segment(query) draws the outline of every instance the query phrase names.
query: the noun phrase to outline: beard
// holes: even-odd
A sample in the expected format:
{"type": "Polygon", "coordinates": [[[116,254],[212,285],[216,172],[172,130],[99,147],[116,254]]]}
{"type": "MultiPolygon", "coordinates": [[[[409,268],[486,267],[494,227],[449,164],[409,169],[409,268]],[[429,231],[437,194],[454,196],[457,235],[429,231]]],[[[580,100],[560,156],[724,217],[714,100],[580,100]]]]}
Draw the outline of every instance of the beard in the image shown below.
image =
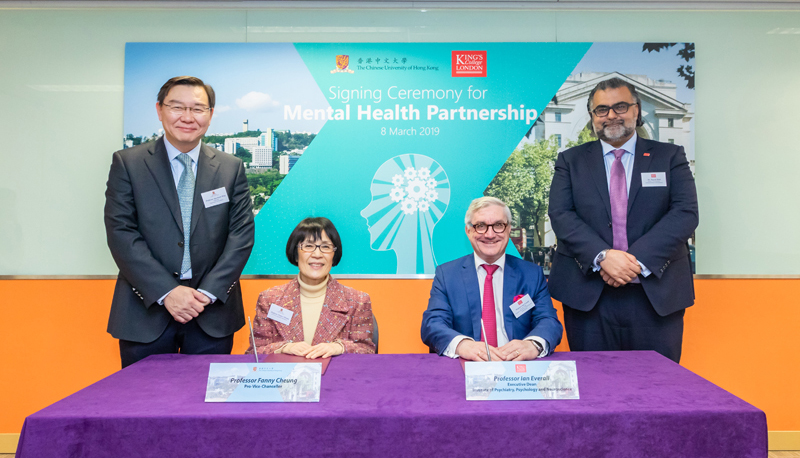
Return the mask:
{"type": "Polygon", "coordinates": [[[617,142],[617,141],[631,137],[635,131],[635,127],[626,125],[624,122],[617,122],[613,123],[609,123],[603,126],[604,127],[596,132],[598,138],[608,143],[617,142]]]}

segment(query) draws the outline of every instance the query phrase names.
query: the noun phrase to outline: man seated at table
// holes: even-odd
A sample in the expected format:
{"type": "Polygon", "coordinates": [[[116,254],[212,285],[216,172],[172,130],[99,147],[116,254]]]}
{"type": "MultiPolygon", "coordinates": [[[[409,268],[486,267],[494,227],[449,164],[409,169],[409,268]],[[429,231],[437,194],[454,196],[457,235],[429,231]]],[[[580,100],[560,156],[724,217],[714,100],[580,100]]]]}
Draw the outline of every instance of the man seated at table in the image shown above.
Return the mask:
{"type": "Polygon", "coordinates": [[[492,197],[482,197],[472,201],[466,213],[465,230],[475,252],[437,267],[427,309],[423,314],[421,333],[423,342],[438,354],[454,358],[459,357],[472,361],[487,361],[486,346],[482,338],[481,321],[483,321],[492,361],[520,361],[531,360],[550,354],[560,342],[563,329],[552,303],[541,267],[505,253],[509,241],[511,214],[505,202],[492,197]]]}

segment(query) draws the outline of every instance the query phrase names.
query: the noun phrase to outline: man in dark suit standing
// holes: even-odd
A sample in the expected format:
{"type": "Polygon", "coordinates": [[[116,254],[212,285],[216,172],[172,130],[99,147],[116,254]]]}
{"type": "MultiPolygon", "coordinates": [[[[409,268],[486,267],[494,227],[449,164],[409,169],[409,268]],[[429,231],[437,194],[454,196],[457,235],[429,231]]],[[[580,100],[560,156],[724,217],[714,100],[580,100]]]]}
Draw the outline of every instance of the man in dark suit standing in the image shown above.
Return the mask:
{"type": "Polygon", "coordinates": [[[107,331],[119,340],[122,367],[127,366],[152,354],[169,353],[204,354],[230,354],[233,343],[233,334],[245,324],[239,277],[254,245],[254,227],[249,190],[242,161],[201,143],[214,112],[215,97],[213,89],[198,78],[184,76],[169,79],[159,91],[156,109],[165,133],[158,140],[114,153],[107,186],[104,216],[109,248],[119,270],[107,331]]]}
{"type": "Polygon", "coordinates": [[[550,354],[560,342],[563,330],[551,301],[541,267],[505,253],[509,240],[511,216],[509,208],[500,200],[492,197],[483,197],[474,200],[468,208],[465,219],[465,231],[473,247],[474,253],[437,267],[427,310],[423,314],[421,333],[423,342],[438,354],[453,358],[460,357],[473,361],[484,361],[488,359],[485,342],[489,344],[491,359],[495,361],[519,361],[530,360],[550,354]],[[485,336],[481,329],[481,320],[485,325],[485,336]]]}
{"type": "Polygon", "coordinates": [[[684,309],[694,304],[694,293],[688,240],[698,224],[698,209],[695,184],[683,147],[638,138],[635,128],[641,125],[641,102],[634,86],[618,77],[600,82],[590,93],[588,107],[594,132],[599,139],[564,151],[557,159],[550,193],[549,216],[558,244],[549,281],[552,297],[563,302],[566,332],[571,350],[601,351],[614,350],[654,350],[678,363],[681,355],[684,309]]]}

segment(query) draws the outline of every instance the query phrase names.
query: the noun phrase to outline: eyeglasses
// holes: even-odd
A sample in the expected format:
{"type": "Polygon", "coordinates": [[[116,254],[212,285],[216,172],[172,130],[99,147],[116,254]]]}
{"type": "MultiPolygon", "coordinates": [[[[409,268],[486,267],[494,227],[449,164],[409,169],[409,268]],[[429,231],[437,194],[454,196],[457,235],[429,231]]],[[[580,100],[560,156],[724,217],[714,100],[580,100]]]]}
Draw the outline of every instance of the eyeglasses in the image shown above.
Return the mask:
{"type": "Polygon", "coordinates": [[[313,253],[318,247],[322,253],[329,254],[335,252],[337,249],[337,247],[326,243],[319,245],[308,242],[305,242],[298,245],[301,251],[309,253],[313,253]]]}
{"type": "Polygon", "coordinates": [[[636,103],[619,102],[610,107],[605,105],[597,106],[594,110],[590,110],[595,116],[600,117],[604,117],[608,115],[611,109],[617,114],[623,114],[627,112],[630,106],[639,105],[636,103]]]}
{"type": "Polygon", "coordinates": [[[174,115],[181,115],[188,110],[192,115],[197,116],[204,116],[210,112],[211,108],[207,107],[200,106],[190,107],[186,107],[178,105],[161,104],[169,109],[167,110],[174,115]]]}
{"type": "Polygon", "coordinates": [[[477,233],[482,234],[486,233],[490,226],[495,234],[499,234],[503,232],[508,225],[507,223],[503,222],[497,222],[491,225],[488,225],[482,222],[475,224],[469,224],[477,233]]]}

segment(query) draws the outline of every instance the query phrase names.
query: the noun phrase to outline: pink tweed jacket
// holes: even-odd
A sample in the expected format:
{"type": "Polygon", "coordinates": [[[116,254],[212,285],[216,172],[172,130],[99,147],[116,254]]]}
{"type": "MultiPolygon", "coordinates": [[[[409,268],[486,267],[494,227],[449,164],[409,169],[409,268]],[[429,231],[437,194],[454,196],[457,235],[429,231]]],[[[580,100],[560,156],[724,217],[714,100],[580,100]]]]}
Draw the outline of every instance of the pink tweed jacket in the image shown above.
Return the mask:
{"type": "MultiPolygon", "coordinates": [[[[373,330],[371,303],[369,295],[341,284],[331,277],[327,285],[326,295],[312,344],[339,341],[344,345],[346,353],[375,353],[375,347],[371,339],[373,330]]],[[[257,302],[254,335],[258,353],[263,354],[273,353],[285,344],[304,340],[299,283],[296,278],[289,283],[273,287],[261,293],[257,302]],[[294,313],[288,326],[267,317],[271,304],[276,304],[294,313]]],[[[252,342],[246,353],[253,353],[252,342]]]]}

